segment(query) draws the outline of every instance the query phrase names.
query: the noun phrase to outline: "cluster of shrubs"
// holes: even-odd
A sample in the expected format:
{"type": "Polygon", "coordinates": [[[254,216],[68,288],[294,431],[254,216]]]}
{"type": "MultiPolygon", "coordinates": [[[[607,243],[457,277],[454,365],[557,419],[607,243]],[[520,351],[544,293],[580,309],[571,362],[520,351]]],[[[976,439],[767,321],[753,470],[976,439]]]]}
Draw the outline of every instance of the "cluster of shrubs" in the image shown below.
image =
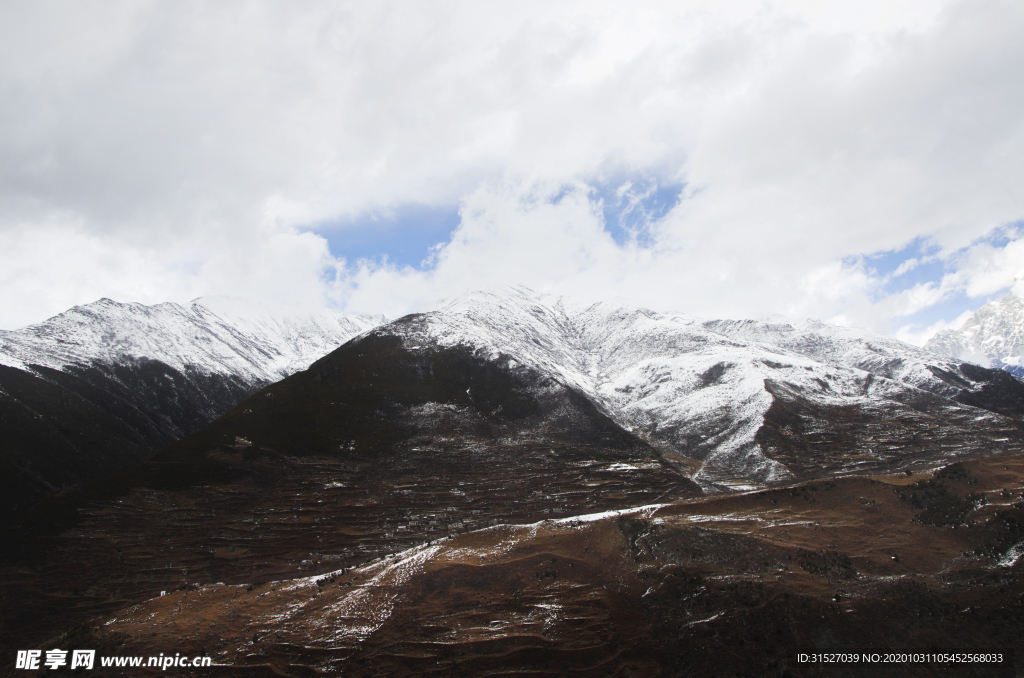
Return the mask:
{"type": "Polygon", "coordinates": [[[968,515],[978,507],[988,502],[983,493],[970,493],[962,497],[949,487],[948,481],[959,482],[969,485],[977,483],[978,479],[971,474],[961,462],[946,467],[935,473],[933,479],[918,481],[899,492],[900,499],[908,502],[921,511],[916,518],[920,523],[941,526],[952,526],[964,524],[968,515]]]}
{"type": "Polygon", "coordinates": [[[802,551],[798,558],[798,562],[802,569],[811,574],[830,578],[843,579],[851,579],[857,577],[858,573],[851,560],[847,555],[834,551],[802,551]]]}

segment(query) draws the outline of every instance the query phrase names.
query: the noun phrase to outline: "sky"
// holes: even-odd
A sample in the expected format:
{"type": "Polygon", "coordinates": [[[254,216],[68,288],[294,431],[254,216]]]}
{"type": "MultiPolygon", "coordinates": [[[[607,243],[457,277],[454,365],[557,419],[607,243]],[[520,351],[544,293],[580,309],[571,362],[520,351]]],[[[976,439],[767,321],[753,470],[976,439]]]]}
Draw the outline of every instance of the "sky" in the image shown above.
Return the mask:
{"type": "Polygon", "coordinates": [[[478,287],[520,283],[540,292],[619,301],[707,317],[809,316],[920,342],[1011,289],[1024,267],[1024,4],[989,0],[935,1],[505,2],[99,2],[37,2],[0,4],[0,329],[18,328],[99,298],[152,303],[224,295],[398,317],[478,287]]]}

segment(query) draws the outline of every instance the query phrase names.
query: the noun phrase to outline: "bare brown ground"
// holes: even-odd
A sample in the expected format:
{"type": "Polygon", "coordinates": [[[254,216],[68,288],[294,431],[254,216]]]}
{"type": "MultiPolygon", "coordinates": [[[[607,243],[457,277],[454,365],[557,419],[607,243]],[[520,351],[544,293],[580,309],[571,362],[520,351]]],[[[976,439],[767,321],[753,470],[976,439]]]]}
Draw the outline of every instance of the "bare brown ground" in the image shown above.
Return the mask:
{"type": "Polygon", "coordinates": [[[295,458],[282,461],[260,460],[246,462],[220,453],[219,461],[236,464],[246,475],[235,483],[164,491],[138,488],[125,496],[81,508],[82,523],[46,543],[34,558],[0,563],[0,644],[6,647],[33,647],[72,626],[191,584],[264,582],[351,568],[432,540],[494,524],[511,524],[651,503],[698,492],[689,480],[651,458],[605,459],[588,448],[527,444],[476,449],[435,449],[378,459],[295,458]]]}
{"type": "Polygon", "coordinates": [[[852,477],[740,495],[679,502],[617,512],[599,518],[550,520],[528,525],[502,525],[432,541],[357,569],[277,582],[188,588],[136,605],[90,627],[79,639],[121,654],[150,655],[168,651],[213,656],[219,667],[196,670],[195,675],[508,676],[728,676],[1021,675],[1007,668],[926,665],[813,667],[795,662],[799,648],[826,651],[947,648],[963,650],[1006,648],[1024,659],[1024,558],[1014,561],[1012,547],[1024,538],[1024,457],[1015,456],[965,463],[967,474],[942,481],[955,496],[983,495],[988,501],[949,527],[923,524],[909,494],[932,474],[852,477]]]}

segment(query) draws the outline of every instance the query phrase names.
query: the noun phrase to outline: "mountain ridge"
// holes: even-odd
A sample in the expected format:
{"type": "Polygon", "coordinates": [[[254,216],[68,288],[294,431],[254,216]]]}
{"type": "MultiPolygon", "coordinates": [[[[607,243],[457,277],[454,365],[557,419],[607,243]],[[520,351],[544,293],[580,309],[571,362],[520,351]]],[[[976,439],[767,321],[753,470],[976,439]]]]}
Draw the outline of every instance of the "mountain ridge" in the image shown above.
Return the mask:
{"type": "Polygon", "coordinates": [[[384,316],[351,315],[327,309],[305,312],[229,297],[199,297],[185,306],[170,302],[151,305],[117,302],[106,298],[72,308],[45,321],[16,330],[0,331],[0,361],[23,370],[29,365],[42,365],[56,369],[96,362],[113,363],[141,358],[160,361],[178,370],[199,369],[213,374],[230,373],[254,381],[272,382],[305,367],[338,345],[338,337],[348,338],[385,322],[384,316]]]}
{"type": "Polygon", "coordinates": [[[842,328],[811,320],[801,322],[704,320],[680,313],[663,313],[604,301],[592,304],[536,293],[522,286],[474,291],[446,303],[415,327],[396,330],[387,324],[376,331],[401,335],[408,347],[467,345],[492,359],[518,361],[549,374],[587,396],[624,429],[635,432],[681,466],[700,464],[693,477],[705,487],[742,488],[789,479],[789,472],[756,441],[769,409],[784,391],[798,391],[822,407],[861,406],[880,401],[914,419],[914,405],[932,409],[932,416],[953,414],[967,426],[974,419],[995,421],[998,429],[1015,429],[1024,413],[1024,389],[1007,375],[938,356],[908,344],[862,330],[842,328]],[[770,393],[767,382],[788,385],[770,393]],[[923,393],[943,399],[928,400],[923,393]]]}
{"type": "MultiPolygon", "coordinates": [[[[813,320],[707,320],[680,313],[661,313],[620,303],[586,303],[514,286],[470,291],[409,322],[380,323],[384,318],[333,313],[271,312],[256,302],[226,298],[200,298],[186,307],[168,303],[151,307],[101,300],[19,331],[0,333],[0,353],[11,364],[17,362],[50,387],[113,394],[99,407],[108,414],[133,409],[149,413],[134,419],[130,458],[114,465],[121,468],[221,415],[250,393],[311,364],[346,339],[367,331],[399,338],[407,350],[462,347],[511,371],[526,366],[580,394],[619,426],[658,450],[663,457],[708,490],[748,489],[793,479],[792,462],[806,456],[834,472],[899,465],[901,444],[883,431],[885,419],[933,428],[964,442],[964,449],[979,449],[988,439],[1013,437],[1024,414],[1024,389],[1007,375],[938,355],[881,335],[813,320]],[[865,423],[826,434],[812,420],[834,412],[865,423]],[[815,455],[826,439],[837,452],[831,461],[815,455]],[[813,446],[793,431],[817,431],[813,446]],[[856,454],[869,457],[854,465],[856,454]]],[[[35,494],[67,484],[67,479],[51,482],[24,463],[15,463],[18,473],[41,486],[35,494]]],[[[808,474],[814,468],[801,460],[796,466],[808,474]]],[[[919,457],[923,442],[912,445],[919,457]]]]}
{"type": "Polygon", "coordinates": [[[0,489],[4,498],[0,506],[0,520],[7,520],[43,495],[68,485],[124,471],[173,441],[210,423],[252,392],[304,367],[350,338],[384,321],[382,317],[352,316],[325,310],[311,313],[236,299],[215,297],[194,300],[188,307],[167,303],[148,306],[136,303],[123,304],[107,299],[76,307],[43,322],[17,330],[0,332],[0,489]]]}

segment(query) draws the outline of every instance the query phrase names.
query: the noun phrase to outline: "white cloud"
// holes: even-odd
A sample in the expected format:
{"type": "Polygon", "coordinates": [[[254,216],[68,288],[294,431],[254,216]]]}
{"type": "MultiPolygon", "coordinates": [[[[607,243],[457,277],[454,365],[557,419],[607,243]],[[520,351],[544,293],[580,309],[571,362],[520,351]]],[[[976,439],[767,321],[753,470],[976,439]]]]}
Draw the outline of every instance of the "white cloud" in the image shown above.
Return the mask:
{"type": "Polygon", "coordinates": [[[434,251],[432,267],[426,271],[363,262],[352,274],[342,272],[334,291],[342,305],[351,308],[377,308],[392,316],[428,306],[445,297],[455,296],[469,287],[517,283],[525,279],[538,291],[562,291],[586,297],[598,296],[623,283],[622,277],[637,269],[638,260],[651,255],[635,247],[620,248],[603,227],[602,219],[586,185],[562,186],[548,182],[500,182],[482,187],[466,198],[461,207],[461,223],[450,242],[434,251]]]}
{"type": "Polygon", "coordinates": [[[916,268],[921,262],[918,258],[910,258],[901,263],[892,274],[892,277],[898,277],[916,268]]]}
{"type": "Polygon", "coordinates": [[[1024,261],[1024,235],[1018,228],[1010,232],[1013,239],[1000,248],[984,242],[969,248],[958,258],[958,280],[970,297],[979,297],[997,292],[1015,284],[1024,261]]]}
{"type": "Polygon", "coordinates": [[[0,269],[0,289],[5,289],[3,311],[9,327],[21,327],[78,304],[104,297],[153,303],[176,299],[183,301],[215,291],[225,293],[305,306],[323,305],[322,270],[332,262],[323,238],[282,227],[265,227],[254,237],[238,239],[231,230],[209,223],[202,233],[180,242],[172,238],[130,239],[89,231],[77,218],[52,214],[48,220],[22,224],[20,228],[0,229],[0,252],[5,264],[0,269]]]}
{"type": "Polygon", "coordinates": [[[885,330],[888,319],[960,290],[975,297],[1008,286],[1004,271],[1024,268],[1016,244],[960,251],[994,229],[1024,217],[1024,200],[1015,183],[1024,173],[1024,83],[1016,72],[1024,59],[1024,9],[1002,2],[735,2],[721,3],[311,3],[235,2],[6,4],[0,13],[0,327],[13,327],[100,296],[151,301],[223,293],[342,303],[349,309],[397,315],[482,283],[504,282],[593,297],[625,296],[652,306],[716,315],[763,315],[774,312],[832,317],[885,330]],[[464,220],[451,241],[435,251],[433,268],[422,271],[331,259],[324,241],[304,227],[409,203],[460,204],[464,220]],[[665,219],[648,224],[649,248],[610,238],[588,184],[624,177],[688,182],[682,202],[665,219]],[[937,244],[954,267],[950,276],[878,301],[881,282],[849,259],[902,246],[922,236],[937,244]]]}
{"type": "MultiPolygon", "coordinates": [[[[958,329],[973,315],[973,311],[966,311],[951,321],[940,320],[924,328],[914,325],[905,325],[899,328],[893,335],[898,339],[921,347],[938,332],[946,329],[953,330],[958,329]]],[[[984,355],[974,356],[972,361],[980,365],[987,365],[988,361],[984,355]]]]}

